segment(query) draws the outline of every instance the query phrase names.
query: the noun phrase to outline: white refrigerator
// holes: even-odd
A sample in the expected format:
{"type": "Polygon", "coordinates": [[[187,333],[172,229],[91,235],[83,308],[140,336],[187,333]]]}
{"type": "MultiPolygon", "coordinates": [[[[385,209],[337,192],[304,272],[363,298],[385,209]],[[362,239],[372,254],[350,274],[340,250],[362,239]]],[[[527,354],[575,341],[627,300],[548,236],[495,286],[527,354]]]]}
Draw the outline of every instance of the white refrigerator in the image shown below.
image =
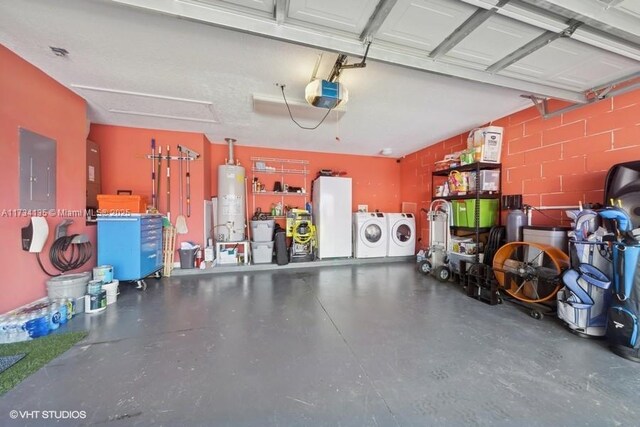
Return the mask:
{"type": "Polygon", "coordinates": [[[312,214],[317,233],[317,258],[322,259],[327,258],[352,257],[352,179],[344,177],[321,177],[315,179],[313,186],[313,207],[312,214]]]}

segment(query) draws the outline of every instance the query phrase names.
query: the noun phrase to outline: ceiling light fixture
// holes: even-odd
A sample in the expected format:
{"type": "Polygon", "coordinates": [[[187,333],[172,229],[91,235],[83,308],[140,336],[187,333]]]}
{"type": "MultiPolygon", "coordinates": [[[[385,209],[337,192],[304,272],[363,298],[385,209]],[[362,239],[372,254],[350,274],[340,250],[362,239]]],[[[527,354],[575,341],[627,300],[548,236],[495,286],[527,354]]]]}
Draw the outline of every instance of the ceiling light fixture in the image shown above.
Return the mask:
{"type": "Polygon", "coordinates": [[[69,53],[66,49],[59,47],[49,46],[52,52],[57,56],[62,57],[66,57],[69,53]]]}
{"type": "Polygon", "coordinates": [[[383,148],[382,150],[381,148],[380,154],[385,156],[389,156],[393,153],[392,148],[383,148]]]}

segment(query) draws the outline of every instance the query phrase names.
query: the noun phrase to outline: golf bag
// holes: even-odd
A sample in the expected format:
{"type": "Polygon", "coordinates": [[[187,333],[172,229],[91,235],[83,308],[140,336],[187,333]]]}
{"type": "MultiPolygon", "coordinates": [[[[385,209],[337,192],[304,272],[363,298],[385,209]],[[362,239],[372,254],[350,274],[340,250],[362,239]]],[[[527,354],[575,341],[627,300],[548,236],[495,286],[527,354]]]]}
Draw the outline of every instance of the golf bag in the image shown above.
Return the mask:
{"type": "Polygon", "coordinates": [[[639,318],[640,314],[640,245],[627,245],[620,243],[613,246],[613,301],[609,311],[609,317],[606,335],[612,351],[621,356],[635,361],[640,362],[639,318]]]}
{"type": "Polygon", "coordinates": [[[591,337],[603,337],[606,331],[607,323],[607,311],[610,305],[611,297],[610,289],[611,281],[602,271],[592,265],[582,263],[575,269],[569,269],[563,274],[562,279],[565,286],[557,293],[557,313],[559,318],[564,321],[568,328],[574,332],[591,337]]]}
{"type": "Polygon", "coordinates": [[[600,242],[595,236],[596,231],[600,226],[601,222],[600,215],[596,211],[587,209],[580,211],[567,211],[567,215],[574,221],[574,229],[569,234],[571,238],[570,243],[570,257],[572,266],[576,266],[583,263],[592,265],[602,272],[608,277],[612,278],[611,262],[612,256],[607,243],[600,242]]]}
{"type": "Polygon", "coordinates": [[[605,182],[605,189],[604,204],[607,205],[617,206],[627,213],[632,224],[636,227],[640,227],[640,161],[633,161],[615,165],[609,169],[605,182]]]}

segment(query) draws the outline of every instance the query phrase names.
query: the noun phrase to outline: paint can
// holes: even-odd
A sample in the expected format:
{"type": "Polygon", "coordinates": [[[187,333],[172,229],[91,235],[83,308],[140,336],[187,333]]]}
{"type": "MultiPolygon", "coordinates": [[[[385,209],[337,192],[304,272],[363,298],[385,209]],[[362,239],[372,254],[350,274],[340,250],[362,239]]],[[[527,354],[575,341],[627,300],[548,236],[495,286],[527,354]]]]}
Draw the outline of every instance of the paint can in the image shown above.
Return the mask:
{"type": "Polygon", "coordinates": [[[88,285],[87,286],[87,293],[91,295],[95,295],[99,294],[102,290],[103,283],[102,280],[96,279],[89,281],[88,285]]]}
{"type": "Polygon", "coordinates": [[[107,305],[107,297],[106,291],[102,290],[98,294],[88,295],[85,296],[85,313],[95,313],[100,312],[105,310],[107,305]]]}
{"type": "Polygon", "coordinates": [[[114,277],[113,274],[113,266],[109,265],[98,266],[93,268],[93,280],[101,280],[105,284],[111,283],[114,277]]]}

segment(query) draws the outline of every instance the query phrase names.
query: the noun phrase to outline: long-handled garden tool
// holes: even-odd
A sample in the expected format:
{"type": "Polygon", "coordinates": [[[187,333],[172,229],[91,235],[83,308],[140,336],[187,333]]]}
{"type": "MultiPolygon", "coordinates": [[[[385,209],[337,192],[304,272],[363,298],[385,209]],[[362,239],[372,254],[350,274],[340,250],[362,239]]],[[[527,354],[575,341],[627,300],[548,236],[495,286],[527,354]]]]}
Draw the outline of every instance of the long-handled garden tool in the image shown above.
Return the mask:
{"type": "Polygon", "coordinates": [[[171,218],[171,211],[170,186],[171,182],[170,169],[170,147],[171,146],[167,145],[167,170],[166,168],[167,176],[166,175],[167,183],[167,187],[166,191],[167,199],[167,204],[166,209],[167,217],[170,222],[171,218]]]}
{"type": "Polygon", "coordinates": [[[152,207],[157,210],[157,206],[156,183],[156,175],[155,168],[156,148],[155,139],[151,138],[151,148],[152,152],[151,163],[152,169],[151,173],[152,183],[152,207]]]}
{"type": "MultiPolygon", "coordinates": [[[[185,216],[184,217],[183,210],[184,199],[183,196],[183,158],[184,152],[181,145],[178,145],[178,149],[179,173],[179,214],[176,220],[176,232],[179,234],[184,234],[188,233],[188,229],[185,216]]],[[[187,174],[187,181],[188,179],[188,172],[187,174]]],[[[188,161],[187,166],[188,168],[188,161]]]]}
{"type": "Polygon", "coordinates": [[[156,201],[157,205],[156,207],[159,212],[160,210],[160,199],[161,181],[162,153],[162,149],[161,145],[158,145],[158,161],[156,167],[156,201]]]}
{"type": "Polygon", "coordinates": [[[187,213],[187,217],[190,217],[191,213],[191,204],[190,183],[190,164],[193,159],[192,158],[190,154],[188,160],[187,158],[186,171],[186,199],[187,213]]]}

